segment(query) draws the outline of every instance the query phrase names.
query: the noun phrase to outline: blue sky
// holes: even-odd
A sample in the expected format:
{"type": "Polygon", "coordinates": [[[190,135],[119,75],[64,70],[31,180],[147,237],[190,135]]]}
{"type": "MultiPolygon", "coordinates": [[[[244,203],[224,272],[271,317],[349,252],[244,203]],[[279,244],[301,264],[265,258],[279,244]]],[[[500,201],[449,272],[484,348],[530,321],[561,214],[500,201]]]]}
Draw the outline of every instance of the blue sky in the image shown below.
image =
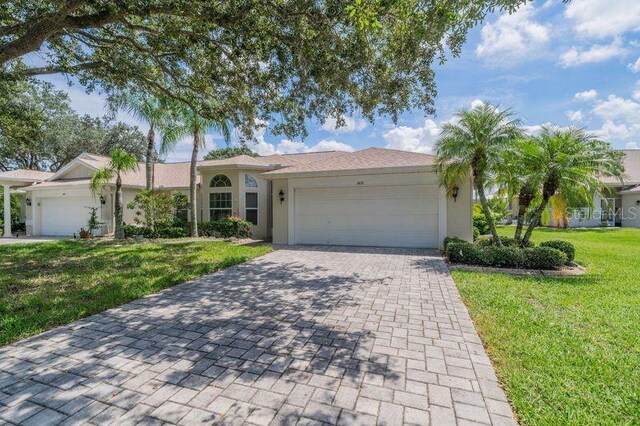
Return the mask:
{"type": "MultiPolygon", "coordinates": [[[[309,136],[304,140],[291,141],[270,134],[263,129],[256,132],[258,143],[252,147],[262,154],[338,149],[354,150],[375,146],[430,153],[442,122],[450,120],[455,111],[479,101],[489,101],[503,108],[512,108],[532,132],[543,123],[585,126],[619,148],[640,148],[640,0],[572,0],[568,5],[558,0],[541,0],[522,6],[514,15],[494,14],[470,33],[461,55],[436,68],[436,78],[439,94],[435,104],[438,115],[425,117],[421,110],[404,113],[396,125],[382,117],[372,124],[358,117],[346,117],[347,127],[334,129],[335,120],[328,120],[324,126],[314,122],[308,123],[309,136]]],[[[52,76],[45,78],[69,93],[73,107],[81,113],[100,115],[105,113],[104,100],[98,93],[88,94],[77,84],[69,88],[63,76],[52,76]]],[[[190,142],[186,139],[167,157],[166,161],[187,161],[190,156],[190,142]]],[[[214,135],[209,135],[207,149],[225,144],[214,135]]],[[[118,118],[146,130],[145,126],[123,113],[118,118]]]]}

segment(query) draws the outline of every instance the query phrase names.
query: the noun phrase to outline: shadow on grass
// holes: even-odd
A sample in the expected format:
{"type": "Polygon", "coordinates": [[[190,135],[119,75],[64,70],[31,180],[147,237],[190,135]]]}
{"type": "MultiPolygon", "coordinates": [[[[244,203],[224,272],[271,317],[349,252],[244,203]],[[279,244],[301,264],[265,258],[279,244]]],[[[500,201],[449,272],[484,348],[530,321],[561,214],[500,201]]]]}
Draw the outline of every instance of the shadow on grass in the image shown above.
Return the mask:
{"type": "MultiPolygon", "coordinates": [[[[296,385],[309,383],[317,387],[335,391],[339,384],[361,387],[366,373],[380,374],[389,385],[404,379],[392,370],[387,355],[372,353],[375,331],[362,330],[362,324],[351,325],[346,319],[362,303],[349,295],[353,290],[364,291],[377,284],[353,274],[332,274],[321,266],[307,267],[292,258],[290,262],[274,262],[261,258],[163,291],[23,341],[17,345],[0,349],[0,385],[0,391],[12,394],[26,392],[26,399],[58,410],[79,392],[95,400],[117,405],[133,401],[132,407],[162,388],[171,390],[173,385],[198,390],[200,400],[192,400],[189,405],[207,407],[220,395],[230,397],[233,402],[222,419],[218,416],[211,420],[242,421],[261,408],[236,400],[251,396],[234,397],[232,385],[251,385],[255,388],[269,389],[276,386],[284,393],[298,392],[296,385]],[[31,395],[29,389],[42,385],[54,386],[58,391],[43,398],[37,394],[31,395]]],[[[280,422],[295,423],[300,413],[283,411],[280,422]]],[[[311,413],[318,421],[334,422],[327,412],[311,413]]],[[[149,412],[141,412],[135,421],[145,421],[149,412]]],[[[169,406],[164,415],[178,414],[169,406]]]]}

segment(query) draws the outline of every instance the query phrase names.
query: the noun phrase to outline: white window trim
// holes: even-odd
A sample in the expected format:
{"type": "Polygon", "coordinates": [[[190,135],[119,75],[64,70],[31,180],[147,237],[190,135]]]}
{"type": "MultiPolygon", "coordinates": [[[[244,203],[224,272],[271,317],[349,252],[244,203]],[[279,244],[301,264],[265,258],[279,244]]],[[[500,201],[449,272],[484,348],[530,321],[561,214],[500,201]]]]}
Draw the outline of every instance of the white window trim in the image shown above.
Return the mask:
{"type": "MultiPolygon", "coordinates": [[[[246,215],[247,210],[255,210],[256,212],[256,223],[251,225],[256,226],[258,226],[260,222],[259,215],[260,202],[259,201],[259,195],[258,191],[245,191],[244,204],[244,219],[247,220],[247,213],[246,215]],[[247,207],[247,202],[246,204],[247,198],[247,194],[256,194],[256,202],[257,206],[255,208],[253,207],[247,207]]],[[[256,189],[258,188],[252,187],[252,189],[256,189]]]]}
{"type": "Polygon", "coordinates": [[[216,210],[223,211],[230,210],[230,215],[228,216],[233,216],[233,192],[228,190],[232,187],[219,187],[210,189],[217,189],[209,192],[208,202],[209,220],[210,221],[214,220],[214,216],[212,213],[216,210]],[[211,208],[211,199],[214,194],[223,194],[223,192],[230,195],[231,206],[228,208],[211,208]]]}

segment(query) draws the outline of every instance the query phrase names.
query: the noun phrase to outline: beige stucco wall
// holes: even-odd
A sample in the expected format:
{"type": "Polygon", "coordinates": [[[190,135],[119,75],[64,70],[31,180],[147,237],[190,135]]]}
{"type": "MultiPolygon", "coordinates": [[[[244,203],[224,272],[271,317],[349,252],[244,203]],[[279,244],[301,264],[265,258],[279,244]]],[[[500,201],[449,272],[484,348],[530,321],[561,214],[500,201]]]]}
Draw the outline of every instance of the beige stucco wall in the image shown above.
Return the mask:
{"type": "Polygon", "coordinates": [[[252,236],[259,239],[267,238],[269,234],[268,220],[269,214],[269,188],[268,181],[260,176],[259,172],[248,170],[242,170],[234,169],[222,170],[219,169],[215,170],[205,170],[201,171],[201,178],[202,186],[200,192],[201,196],[200,205],[202,221],[210,221],[209,198],[211,193],[218,192],[232,192],[232,213],[246,220],[245,201],[245,193],[250,192],[258,192],[258,224],[252,227],[252,236]],[[210,180],[217,174],[224,174],[231,180],[232,188],[210,188],[210,180]],[[245,188],[245,174],[249,174],[255,178],[258,184],[258,188],[245,188]]]}
{"type": "Polygon", "coordinates": [[[279,244],[284,245],[288,244],[288,206],[290,198],[288,191],[288,179],[277,179],[272,181],[272,199],[273,217],[272,240],[273,244],[279,244]],[[279,193],[282,189],[284,193],[284,200],[281,204],[279,193]]]}
{"type": "Polygon", "coordinates": [[[83,165],[77,165],[66,172],[62,175],[56,179],[70,179],[87,178],[92,177],[93,171],[83,165]]]}
{"type": "Polygon", "coordinates": [[[471,178],[460,180],[458,184],[459,189],[456,201],[451,197],[447,197],[447,236],[452,237],[457,237],[472,242],[473,240],[473,225],[472,221],[473,205],[473,192],[471,178]]]}
{"type": "MultiPolygon", "coordinates": [[[[422,184],[438,186],[437,178],[434,172],[426,172],[422,173],[401,173],[307,178],[281,179],[272,180],[273,227],[272,234],[274,244],[289,244],[290,222],[293,210],[290,206],[296,188],[323,187],[345,187],[361,185],[370,186],[384,186],[422,184]],[[281,205],[278,193],[282,189],[285,194],[285,200],[281,205]]],[[[455,236],[471,241],[473,237],[472,230],[472,188],[470,179],[459,182],[459,193],[456,202],[451,198],[447,198],[446,211],[446,236],[455,236]]],[[[444,234],[439,238],[442,242],[444,234]]]]}
{"type": "Polygon", "coordinates": [[[640,228],[640,205],[637,204],[637,201],[640,200],[640,194],[622,194],[621,197],[623,217],[622,218],[622,227],[635,228],[640,228]]]}

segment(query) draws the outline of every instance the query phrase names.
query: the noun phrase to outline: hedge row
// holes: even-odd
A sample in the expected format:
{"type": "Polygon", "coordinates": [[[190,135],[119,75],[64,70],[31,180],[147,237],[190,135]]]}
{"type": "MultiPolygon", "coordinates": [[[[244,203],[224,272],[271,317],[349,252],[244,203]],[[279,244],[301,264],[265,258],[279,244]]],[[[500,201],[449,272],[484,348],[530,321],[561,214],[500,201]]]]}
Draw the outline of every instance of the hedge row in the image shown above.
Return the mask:
{"type": "Polygon", "coordinates": [[[446,256],[450,262],[471,265],[505,268],[539,269],[544,270],[558,269],[574,260],[575,249],[570,243],[563,241],[548,241],[541,244],[537,247],[532,246],[524,248],[519,247],[513,239],[502,237],[502,246],[495,246],[492,240],[483,238],[473,244],[457,238],[446,238],[444,242],[446,256]]]}
{"type": "MultiPolygon", "coordinates": [[[[236,217],[230,217],[219,220],[198,223],[198,232],[199,236],[207,237],[238,238],[247,238],[251,236],[251,230],[252,224],[249,222],[236,217]]],[[[154,229],[142,226],[124,225],[125,237],[130,237],[138,235],[151,239],[158,238],[180,238],[190,236],[188,221],[180,224],[176,223],[174,226],[154,229]]]]}

